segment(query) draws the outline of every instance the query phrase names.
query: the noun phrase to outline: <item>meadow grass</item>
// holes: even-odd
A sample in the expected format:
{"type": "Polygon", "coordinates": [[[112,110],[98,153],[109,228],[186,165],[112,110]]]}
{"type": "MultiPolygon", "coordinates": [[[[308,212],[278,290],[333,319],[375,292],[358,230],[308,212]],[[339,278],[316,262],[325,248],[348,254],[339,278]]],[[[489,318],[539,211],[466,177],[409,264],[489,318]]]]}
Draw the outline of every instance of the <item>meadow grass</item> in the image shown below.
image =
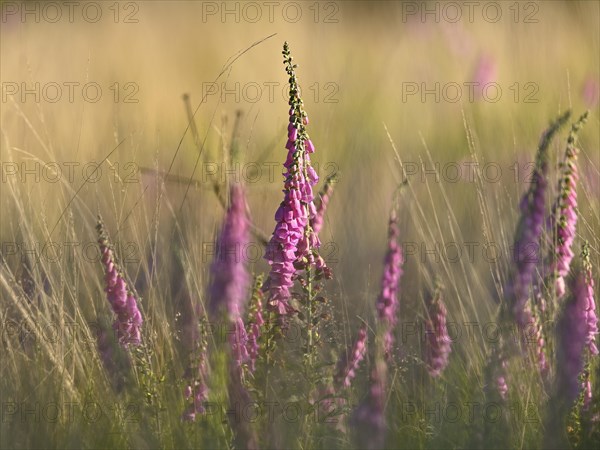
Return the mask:
{"type": "MultiPolygon", "coordinates": [[[[2,247],[0,271],[2,350],[0,373],[2,448],[244,448],[240,437],[254,432],[259,448],[357,448],[376,443],[373,429],[352,419],[357,408],[372,397],[373,376],[381,359],[386,361],[384,448],[538,448],[542,446],[593,448],[599,443],[599,358],[591,358],[592,403],[586,412],[570,408],[566,422],[552,422],[559,410],[554,380],[561,367],[554,354],[556,318],[544,323],[551,371],[546,377],[537,370],[535,345],[528,343],[519,351],[506,343],[517,328],[502,315],[515,262],[512,253],[521,195],[527,190],[539,137],[550,121],[571,107],[574,115],[550,142],[546,212],[555,198],[570,124],[586,109],[578,90],[590,67],[582,61],[598,62],[598,4],[578,3],[573,7],[544,5],[538,29],[503,22],[496,28],[477,22],[465,28],[422,25],[393,32],[381,30],[399,19],[359,4],[345,8],[344,22],[329,32],[351,44],[309,37],[323,28],[297,25],[273,25],[274,38],[248,24],[206,24],[206,37],[236,29],[216,47],[206,47],[191,39],[172,52],[164,36],[132,41],[133,52],[164,60],[163,71],[147,56],[139,67],[95,42],[103,40],[108,47],[129,36],[130,31],[77,25],[83,40],[72,44],[73,58],[65,58],[66,73],[90,73],[95,80],[138,80],[142,104],[32,104],[11,96],[2,105],[1,163],[40,165],[55,173],[49,162],[79,162],[71,180],[63,171],[57,182],[3,173],[0,228],[2,247]],[[329,175],[337,175],[321,233],[321,254],[334,273],[319,293],[318,348],[307,348],[306,317],[295,318],[282,334],[267,321],[255,373],[245,372],[244,386],[250,400],[232,408],[230,322],[209,317],[209,286],[217,236],[229,205],[230,182],[236,170],[224,176],[223,164],[263,170],[256,183],[245,182],[248,205],[250,251],[241,258],[253,276],[268,275],[270,267],[262,257],[281,197],[287,103],[280,95],[271,102],[233,104],[204,96],[198,80],[240,82],[274,80],[287,85],[278,52],[285,38],[292,44],[301,82],[338,80],[339,103],[316,102],[309,88],[302,95],[311,120],[307,127],[316,148],[312,161],[321,176],[316,193],[329,175]],[[402,102],[397,80],[464,80],[470,75],[450,48],[466,39],[470,62],[482,47],[497,56],[503,88],[515,81],[536,81],[540,90],[539,102],[461,103],[402,102]],[[107,301],[95,227],[101,213],[126,283],[138,295],[143,321],[141,346],[121,347],[111,332],[112,312],[107,301]],[[376,308],[384,265],[388,211],[397,204],[400,241],[404,256],[393,348],[385,358],[381,352],[382,326],[376,308]],[[427,306],[441,285],[452,345],[448,366],[434,379],[427,370],[427,306]],[[367,325],[367,349],[350,387],[334,391],[341,397],[332,413],[314,406],[322,387],[334,382],[337,361],[350,350],[363,323],[367,325]],[[181,419],[189,403],[183,394],[202,357],[207,359],[207,409],[192,422],[181,419]],[[444,168],[464,161],[503,168],[497,181],[478,171],[454,183],[444,168]],[[508,396],[503,400],[493,382],[504,357],[508,396]],[[86,180],[80,167],[90,161],[101,162],[97,182],[86,180]],[[108,367],[97,339],[104,333],[112,364],[108,367]],[[357,29],[369,33],[376,45],[351,38],[357,29]],[[86,44],[95,50],[87,61],[86,44]],[[428,55],[414,65],[415,55],[428,55]],[[515,51],[513,35],[521,39],[515,51]],[[217,176],[206,174],[217,166],[217,176]]],[[[574,247],[577,262],[583,242],[588,240],[593,277],[598,287],[600,237],[598,104],[579,134],[578,224],[574,247]]],[[[16,32],[2,31],[2,80],[32,79],[31,64],[50,80],[65,78],[56,65],[36,60],[65,37],[43,24],[16,32]]],[[[163,3],[149,6],[140,27],[198,35],[193,19],[182,21],[163,3]]],[[[540,254],[546,255],[553,242],[551,229],[542,231],[540,254]]],[[[262,299],[265,318],[273,319],[267,311],[268,291],[262,299]]]]}

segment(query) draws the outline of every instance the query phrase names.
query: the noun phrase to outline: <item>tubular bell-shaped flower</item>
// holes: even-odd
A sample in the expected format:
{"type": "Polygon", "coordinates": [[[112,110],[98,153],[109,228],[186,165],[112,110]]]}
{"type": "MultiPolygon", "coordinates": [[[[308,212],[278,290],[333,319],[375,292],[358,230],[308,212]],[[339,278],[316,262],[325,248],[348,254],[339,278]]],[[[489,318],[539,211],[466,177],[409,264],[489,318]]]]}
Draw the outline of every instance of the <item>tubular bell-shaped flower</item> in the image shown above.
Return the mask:
{"type": "Polygon", "coordinates": [[[384,346],[386,355],[390,352],[393,344],[393,329],[397,322],[397,312],[399,303],[398,296],[400,279],[403,273],[402,268],[404,261],[402,250],[398,243],[399,233],[396,208],[394,205],[390,213],[388,229],[388,250],[385,258],[384,267],[384,271],[381,283],[381,291],[377,300],[376,306],[379,320],[384,326],[384,346]]]}
{"type": "Polygon", "coordinates": [[[320,246],[320,242],[310,224],[317,212],[314,204],[313,187],[318,181],[317,173],[311,165],[310,154],[314,152],[315,148],[306,131],[308,120],[300,95],[295,69],[287,42],[284,45],[283,55],[290,86],[288,140],[286,146],[288,153],[284,166],[284,198],[275,215],[276,225],[266,251],[265,256],[271,267],[264,289],[269,292],[267,307],[279,316],[286,316],[295,311],[289,303],[296,272],[313,265],[316,269],[317,274],[327,277],[331,275],[322,258],[317,251],[320,246]]]}
{"type": "Polygon", "coordinates": [[[209,390],[207,384],[207,380],[209,375],[208,358],[208,343],[206,338],[207,332],[207,322],[205,318],[201,321],[202,327],[196,351],[190,365],[187,369],[184,378],[189,381],[184,390],[184,396],[188,404],[182,416],[183,421],[193,422],[198,414],[202,415],[206,413],[206,409],[205,404],[208,399],[209,390]]]}
{"type": "Polygon", "coordinates": [[[586,121],[588,113],[586,112],[572,127],[567,142],[564,158],[561,164],[561,175],[558,188],[558,196],[553,206],[549,222],[555,241],[552,246],[551,273],[554,278],[556,294],[559,299],[565,294],[565,278],[568,274],[571,262],[574,256],[572,246],[575,236],[577,220],[577,182],[579,178],[577,159],[579,151],[575,146],[578,131],[586,121]]]}
{"type": "Polygon", "coordinates": [[[208,309],[213,319],[219,318],[219,314],[225,312],[230,322],[235,323],[241,316],[244,310],[250,279],[243,256],[243,251],[249,241],[249,223],[246,212],[246,201],[244,187],[238,183],[230,183],[230,201],[221,230],[216,243],[216,252],[210,270],[211,279],[208,291],[208,309]]]}
{"type": "Polygon", "coordinates": [[[261,336],[262,329],[265,323],[262,312],[262,298],[263,300],[262,283],[263,278],[260,274],[256,279],[254,284],[253,293],[250,303],[247,326],[247,348],[249,363],[249,368],[250,372],[254,373],[256,366],[256,362],[258,358],[260,349],[259,340],[261,336]]]}
{"type": "Polygon", "coordinates": [[[102,219],[99,215],[96,228],[99,236],[98,241],[101,254],[101,261],[104,268],[107,298],[116,317],[113,323],[113,328],[116,332],[118,341],[121,346],[125,348],[129,345],[139,345],[141,342],[141,327],[143,322],[141,313],[138,308],[136,295],[132,291],[128,290],[127,284],[116,263],[109,239],[105,231],[102,219]]]}
{"type": "Polygon", "coordinates": [[[533,320],[531,310],[528,304],[532,282],[538,260],[538,252],[531,252],[539,247],[540,238],[545,216],[545,207],[547,186],[548,158],[547,152],[553,137],[561,126],[570,118],[570,111],[559,117],[543,134],[538,147],[535,168],[532,174],[531,184],[528,190],[523,196],[520,203],[521,216],[516,229],[514,245],[514,268],[506,290],[510,311],[520,329],[524,330],[533,320]]]}
{"type": "Polygon", "coordinates": [[[327,179],[323,188],[319,195],[319,200],[316,207],[316,213],[314,217],[311,221],[312,228],[314,233],[318,235],[323,225],[325,212],[334,189],[334,185],[337,179],[338,178],[334,175],[327,179]]]}
{"type": "Polygon", "coordinates": [[[584,242],[582,253],[583,267],[583,272],[578,278],[574,294],[581,297],[583,306],[585,310],[586,336],[586,345],[591,355],[596,356],[600,353],[596,344],[596,336],[599,332],[598,327],[598,319],[596,311],[594,285],[592,267],[590,260],[589,242],[584,242]]]}
{"type": "Polygon", "coordinates": [[[448,364],[451,349],[451,340],[448,334],[446,322],[447,311],[442,298],[442,293],[439,287],[428,307],[428,318],[426,328],[427,339],[426,346],[426,360],[428,372],[433,377],[439,377],[448,364]]]}
{"type": "Polygon", "coordinates": [[[567,300],[558,328],[558,347],[557,351],[558,363],[557,386],[558,394],[569,404],[575,400],[581,389],[580,377],[584,368],[586,358],[585,349],[589,349],[589,355],[594,356],[598,355],[598,349],[595,343],[595,338],[598,333],[598,321],[595,311],[594,289],[591,268],[589,260],[589,248],[586,242],[582,251],[583,267],[575,273],[570,284],[571,298],[567,300]]]}
{"type": "Polygon", "coordinates": [[[342,355],[337,367],[337,373],[335,377],[335,381],[336,387],[341,387],[345,388],[349,387],[361,362],[364,358],[366,351],[367,329],[365,324],[359,330],[357,338],[348,352],[342,355]]]}
{"type": "Polygon", "coordinates": [[[534,314],[532,318],[531,326],[531,330],[527,333],[534,341],[536,360],[541,374],[543,375],[547,374],[549,368],[548,363],[546,356],[546,352],[544,334],[544,330],[540,318],[538,314],[534,314]]]}

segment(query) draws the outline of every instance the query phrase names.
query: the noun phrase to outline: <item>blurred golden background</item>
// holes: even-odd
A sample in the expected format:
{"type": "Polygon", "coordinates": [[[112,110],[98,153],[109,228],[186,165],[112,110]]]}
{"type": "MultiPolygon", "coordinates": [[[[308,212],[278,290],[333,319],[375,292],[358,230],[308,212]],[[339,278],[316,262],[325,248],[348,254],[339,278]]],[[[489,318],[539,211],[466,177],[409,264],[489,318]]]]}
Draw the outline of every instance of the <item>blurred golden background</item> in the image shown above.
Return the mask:
{"type": "MultiPolygon", "coordinates": [[[[468,163],[474,161],[468,143],[468,129],[479,161],[502,171],[482,184],[498,214],[493,218],[502,246],[510,243],[519,200],[541,131],[558,112],[573,107],[575,117],[591,107],[590,122],[581,135],[584,209],[583,232],[598,250],[599,103],[599,2],[207,2],[194,1],[84,2],[71,7],[63,2],[6,2],[2,3],[1,58],[2,101],[1,106],[2,214],[0,235],[3,242],[19,241],[24,225],[41,241],[61,241],[70,227],[78,231],[78,238],[93,241],[94,215],[101,211],[112,232],[138,243],[141,261],[161,238],[168,245],[173,235],[155,228],[171,229],[171,217],[185,218],[194,243],[210,241],[222,216],[210,182],[225,175],[221,163],[233,139],[246,163],[236,173],[248,182],[251,213],[256,226],[269,235],[274,224],[273,215],[281,198],[281,177],[287,122],[286,81],[281,54],[283,41],[290,42],[310,119],[309,132],[316,146],[314,160],[322,177],[338,171],[339,176],[322,237],[337,280],[338,293],[361,305],[357,313],[369,310],[373,294],[365,294],[369,286],[378,282],[385,243],[387,212],[402,171],[391,146],[390,136],[410,173],[411,189],[401,206],[404,241],[417,244],[417,253],[409,256],[408,275],[421,277],[430,268],[449,274],[455,269],[423,251],[456,240],[464,251],[461,261],[490,274],[489,264],[476,252],[475,262],[468,261],[463,241],[484,241],[475,183],[468,180],[468,163]],[[195,170],[199,152],[188,124],[183,94],[189,94],[193,110],[204,100],[195,117],[203,153],[195,170]],[[201,181],[186,192],[186,184],[169,180],[164,186],[141,167],[201,181]],[[124,141],[95,174],[97,181],[84,183],[84,165],[104,160],[120,141],[124,141]],[[440,164],[440,183],[428,171],[440,164]],[[484,93],[467,83],[491,86],[484,93]]],[[[563,138],[552,152],[555,163],[562,154],[563,138]]],[[[463,295],[458,278],[452,276],[456,296],[463,295]]],[[[258,269],[267,265],[258,257],[258,269]]],[[[475,270],[459,265],[459,271],[475,270]]]]}

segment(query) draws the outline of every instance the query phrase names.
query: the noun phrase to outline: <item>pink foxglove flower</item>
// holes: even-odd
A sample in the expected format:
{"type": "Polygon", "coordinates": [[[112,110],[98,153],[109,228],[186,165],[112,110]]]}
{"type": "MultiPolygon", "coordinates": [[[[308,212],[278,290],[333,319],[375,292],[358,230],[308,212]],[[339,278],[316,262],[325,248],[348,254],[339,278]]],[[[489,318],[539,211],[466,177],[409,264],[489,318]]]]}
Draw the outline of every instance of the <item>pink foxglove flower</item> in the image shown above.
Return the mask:
{"type": "Polygon", "coordinates": [[[385,406],[386,396],[387,374],[387,366],[383,358],[379,358],[375,363],[374,367],[371,374],[370,384],[370,388],[367,396],[355,411],[351,420],[358,429],[358,436],[361,449],[384,449],[386,429],[385,406]]]}
{"type": "Polygon", "coordinates": [[[384,324],[385,331],[384,338],[384,344],[386,355],[391,351],[393,343],[393,329],[397,322],[397,312],[399,303],[398,296],[400,279],[403,273],[402,266],[404,261],[402,250],[398,242],[399,233],[396,209],[392,208],[390,215],[388,230],[388,250],[385,258],[384,267],[384,271],[381,283],[381,291],[376,304],[379,321],[384,324]]]}
{"type": "Polygon", "coordinates": [[[225,312],[230,322],[235,323],[244,311],[250,281],[243,255],[243,251],[249,242],[249,223],[246,212],[246,203],[244,187],[238,183],[230,183],[230,201],[220,233],[217,239],[215,255],[210,270],[211,279],[208,291],[208,308],[212,318],[216,319],[220,318],[220,313],[225,312]]]}
{"type": "Polygon", "coordinates": [[[565,293],[565,278],[568,274],[574,254],[572,248],[576,232],[577,216],[577,184],[579,177],[577,158],[579,151],[575,146],[577,133],[587,119],[587,112],[573,126],[568,140],[564,158],[561,164],[562,171],[558,189],[558,197],[553,206],[553,210],[549,219],[549,223],[554,234],[556,241],[552,247],[552,256],[550,270],[554,278],[557,297],[561,298],[565,293]]]}
{"type": "Polygon", "coordinates": [[[275,215],[276,225],[265,255],[271,267],[269,276],[265,284],[265,289],[268,293],[268,309],[276,313],[279,317],[286,316],[295,311],[289,303],[296,273],[299,270],[314,266],[318,275],[329,277],[330,273],[323,260],[318,254],[317,250],[320,246],[320,241],[310,225],[316,214],[314,202],[313,187],[318,181],[318,176],[311,164],[310,155],[315,149],[306,131],[308,120],[300,95],[294,66],[287,42],[284,45],[283,54],[290,85],[288,140],[286,146],[288,152],[284,167],[284,198],[275,215]]]}
{"type": "Polygon", "coordinates": [[[364,357],[366,353],[366,347],[367,333],[366,324],[360,328],[356,339],[349,352],[343,355],[338,364],[337,370],[337,374],[335,378],[335,384],[340,387],[346,388],[350,386],[352,380],[355,376],[355,373],[364,357]]]}
{"type": "Polygon", "coordinates": [[[534,340],[535,350],[538,367],[542,375],[547,375],[549,368],[548,362],[546,356],[545,342],[544,335],[544,330],[541,322],[537,314],[533,316],[533,320],[531,324],[533,328],[531,329],[532,333],[527,332],[527,335],[531,335],[534,340]]]}
{"type": "Polygon", "coordinates": [[[334,176],[327,179],[322,191],[319,196],[319,201],[316,207],[316,213],[314,217],[311,222],[312,228],[314,233],[318,235],[323,225],[325,212],[334,189],[334,185],[336,178],[334,176]]]}
{"type": "Polygon", "coordinates": [[[557,386],[558,394],[566,400],[569,405],[577,398],[581,389],[580,376],[584,368],[586,346],[590,351],[590,355],[598,355],[598,350],[595,344],[595,336],[598,332],[593,293],[593,288],[590,284],[590,279],[585,270],[576,273],[570,285],[572,294],[565,306],[558,328],[558,346],[557,350],[558,362],[557,386]]]}
{"type": "Polygon", "coordinates": [[[426,332],[427,336],[426,349],[426,361],[429,374],[433,377],[437,377],[441,375],[448,363],[451,350],[451,340],[448,334],[446,322],[447,311],[444,303],[442,299],[441,291],[439,288],[429,306],[429,317],[427,321],[426,332]]]}
{"type": "Polygon", "coordinates": [[[367,328],[366,324],[361,327],[355,340],[347,351],[341,355],[337,365],[336,372],[333,378],[333,382],[330,382],[319,390],[321,399],[318,404],[318,410],[322,417],[331,418],[332,420],[327,422],[336,426],[336,428],[342,432],[346,431],[345,422],[342,417],[337,418],[342,407],[346,404],[346,400],[341,394],[343,390],[349,388],[356,374],[358,368],[366,353],[367,328]]]}
{"type": "Polygon", "coordinates": [[[576,297],[581,298],[581,303],[584,310],[586,329],[586,345],[589,351],[592,356],[597,356],[599,353],[596,343],[596,336],[599,332],[598,327],[598,318],[596,314],[596,310],[594,286],[592,267],[590,260],[590,250],[589,243],[586,241],[583,246],[582,254],[583,266],[582,272],[578,274],[573,290],[573,293],[576,297]]]}
{"type": "MultiPolygon", "coordinates": [[[[197,415],[202,415],[206,413],[206,403],[208,400],[209,391],[207,381],[209,375],[208,358],[208,352],[207,354],[208,344],[206,338],[206,330],[201,331],[196,356],[187,369],[184,378],[190,380],[184,389],[184,396],[188,404],[182,416],[182,420],[190,422],[195,421],[197,415]]],[[[205,318],[201,323],[206,324],[205,318]]]]}
{"type": "Polygon", "coordinates": [[[134,293],[128,290],[126,282],[116,263],[113,251],[106,233],[102,219],[98,216],[97,230],[99,237],[98,242],[100,247],[101,257],[101,261],[104,268],[107,298],[116,317],[113,324],[113,328],[116,332],[119,343],[125,348],[130,345],[139,345],[141,342],[141,327],[143,322],[141,313],[138,308],[137,303],[137,299],[134,293]]]}
{"type": "Polygon", "coordinates": [[[256,278],[253,294],[249,308],[250,308],[247,326],[247,347],[249,368],[250,372],[254,373],[256,369],[256,362],[258,358],[260,349],[259,341],[262,329],[265,323],[262,312],[262,301],[263,297],[262,286],[262,274],[256,278]]]}
{"type": "Polygon", "coordinates": [[[539,261],[538,250],[545,216],[545,207],[547,186],[548,160],[547,152],[552,138],[558,130],[570,117],[569,111],[558,118],[543,134],[538,147],[535,169],[532,174],[531,184],[528,190],[523,196],[520,203],[521,215],[515,235],[514,252],[514,269],[506,289],[506,293],[511,312],[521,331],[531,324],[533,320],[532,314],[528,302],[536,266],[539,261]]]}
{"type": "Polygon", "coordinates": [[[248,340],[245,327],[242,319],[238,318],[233,324],[233,328],[229,333],[229,340],[233,365],[240,371],[240,379],[243,379],[243,365],[248,361],[249,357],[247,343],[248,340]]]}
{"type": "Polygon", "coordinates": [[[509,390],[507,380],[507,372],[508,362],[500,347],[494,347],[492,349],[490,357],[486,366],[485,374],[486,386],[486,391],[492,395],[492,399],[496,398],[504,401],[507,399],[509,390]]]}

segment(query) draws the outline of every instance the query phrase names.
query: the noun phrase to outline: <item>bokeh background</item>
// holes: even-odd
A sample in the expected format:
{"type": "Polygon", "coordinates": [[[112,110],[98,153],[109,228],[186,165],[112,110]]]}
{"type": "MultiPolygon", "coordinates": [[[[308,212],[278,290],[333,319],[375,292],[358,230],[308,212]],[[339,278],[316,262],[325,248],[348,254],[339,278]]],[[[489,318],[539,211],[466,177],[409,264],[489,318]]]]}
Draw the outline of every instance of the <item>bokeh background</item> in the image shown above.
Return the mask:
{"type": "MultiPolygon", "coordinates": [[[[64,242],[95,242],[95,216],[101,212],[113,237],[133,251],[124,264],[145,298],[148,316],[158,318],[172,299],[172,248],[183,248],[185,281],[195,299],[201,302],[210,259],[204,244],[212,242],[223,211],[213,187],[223,180],[230,147],[236,147],[243,162],[232,174],[247,181],[251,217],[258,230],[269,236],[274,224],[273,215],[281,199],[281,165],[284,160],[288,111],[281,51],[284,40],[290,43],[310,120],[308,131],[317,148],[313,159],[323,180],[334,172],[339,175],[322,234],[324,255],[336,275],[327,290],[342,319],[341,329],[353,328],[358,316],[371,318],[385,252],[387,219],[393,193],[407,169],[409,182],[400,198],[401,239],[409,249],[402,291],[402,313],[412,318],[437,278],[447,286],[449,315],[467,320],[493,315],[509,262],[519,196],[526,188],[539,137],[551,119],[571,107],[575,118],[590,108],[589,122],[580,135],[581,203],[580,237],[590,240],[595,268],[600,267],[599,167],[600,3],[594,2],[408,2],[242,2],[158,1],[81,3],[72,10],[61,2],[3,2],[2,6],[0,78],[2,82],[0,158],[2,162],[0,237],[4,264],[18,275],[25,249],[56,241],[65,253],[56,263],[46,258],[40,277],[52,284],[65,309],[91,316],[104,306],[97,262],[89,264],[77,251],[75,264],[64,242]],[[86,182],[83,165],[102,162],[100,171],[86,182]],[[481,249],[488,242],[496,243],[500,253],[488,259],[481,249]],[[198,137],[190,129],[184,94],[189,98],[198,137]],[[483,178],[473,178],[472,163],[491,167],[483,178]],[[492,86],[485,93],[464,83],[492,86]],[[477,243],[472,257],[465,242],[477,243]],[[428,171],[439,166],[438,178],[428,171]],[[14,252],[15,242],[26,246],[14,252]],[[82,294],[69,289],[84,286],[82,294]]],[[[249,257],[254,272],[266,271],[257,242],[249,257]]],[[[562,157],[566,135],[564,131],[551,148],[553,165],[562,157]]]]}
{"type": "MultiPolygon", "coordinates": [[[[482,162],[492,162],[486,186],[514,202],[522,190],[541,130],[558,112],[572,107],[576,115],[591,107],[591,121],[582,134],[584,181],[597,201],[598,155],[599,6],[597,2],[448,3],[440,2],[278,2],[274,4],[234,2],[150,2],[81,4],[72,10],[61,4],[2,2],[2,161],[78,162],[72,183],[57,183],[39,182],[19,170],[20,189],[26,190],[31,225],[55,224],[73,193],[82,183],[83,164],[101,161],[122,139],[126,139],[109,160],[121,167],[111,171],[106,164],[98,182],[85,185],[69,208],[79,222],[99,208],[126,231],[148,203],[147,213],[153,214],[156,196],[154,179],[138,172],[139,167],[156,168],[180,177],[191,178],[198,151],[191,132],[184,133],[188,122],[182,94],[189,93],[193,109],[204,99],[195,116],[204,154],[193,176],[202,182],[190,190],[184,205],[203,240],[209,240],[220,213],[209,183],[225,175],[221,165],[210,175],[223,160],[223,148],[231,142],[237,111],[242,113],[236,133],[244,161],[257,164],[236,174],[254,182],[249,187],[252,214],[257,226],[268,234],[273,226],[272,213],[280,200],[280,168],[274,164],[283,161],[287,115],[281,45],[287,39],[299,66],[298,73],[311,122],[309,131],[318,148],[314,159],[322,176],[338,171],[341,178],[328,213],[324,241],[336,243],[328,248],[336,262],[336,277],[356,302],[368,283],[377,280],[391,193],[402,176],[385,128],[408,166],[417,191],[422,191],[427,180],[435,182],[433,190],[446,189],[446,198],[423,207],[428,221],[436,209],[444,223],[448,218],[443,208],[453,209],[465,237],[482,240],[473,182],[469,182],[471,156],[465,126],[471,129],[476,151],[482,162]],[[493,84],[485,98],[465,83],[493,84]],[[275,32],[276,34],[248,51],[220,72],[239,52],[275,32]],[[440,163],[441,183],[423,171],[440,163]],[[114,170],[135,184],[114,184],[114,170]],[[93,86],[84,92],[85,83],[98,83],[100,95],[93,86]],[[73,82],[73,100],[65,83],[73,82]],[[63,91],[58,95],[51,83],[58,83],[63,91]]],[[[2,241],[11,241],[20,225],[3,182],[2,241]]],[[[181,203],[186,184],[168,182],[164,192],[176,210],[181,203]]],[[[418,212],[408,205],[403,207],[407,241],[423,243],[409,225],[418,212]]],[[[513,221],[514,209],[495,219],[513,221]]],[[[450,238],[442,230],[436,241],[444,245],[450,238]]],[[[589,218],[591,227],[597,227],[597,215],[589,218]]]]}

